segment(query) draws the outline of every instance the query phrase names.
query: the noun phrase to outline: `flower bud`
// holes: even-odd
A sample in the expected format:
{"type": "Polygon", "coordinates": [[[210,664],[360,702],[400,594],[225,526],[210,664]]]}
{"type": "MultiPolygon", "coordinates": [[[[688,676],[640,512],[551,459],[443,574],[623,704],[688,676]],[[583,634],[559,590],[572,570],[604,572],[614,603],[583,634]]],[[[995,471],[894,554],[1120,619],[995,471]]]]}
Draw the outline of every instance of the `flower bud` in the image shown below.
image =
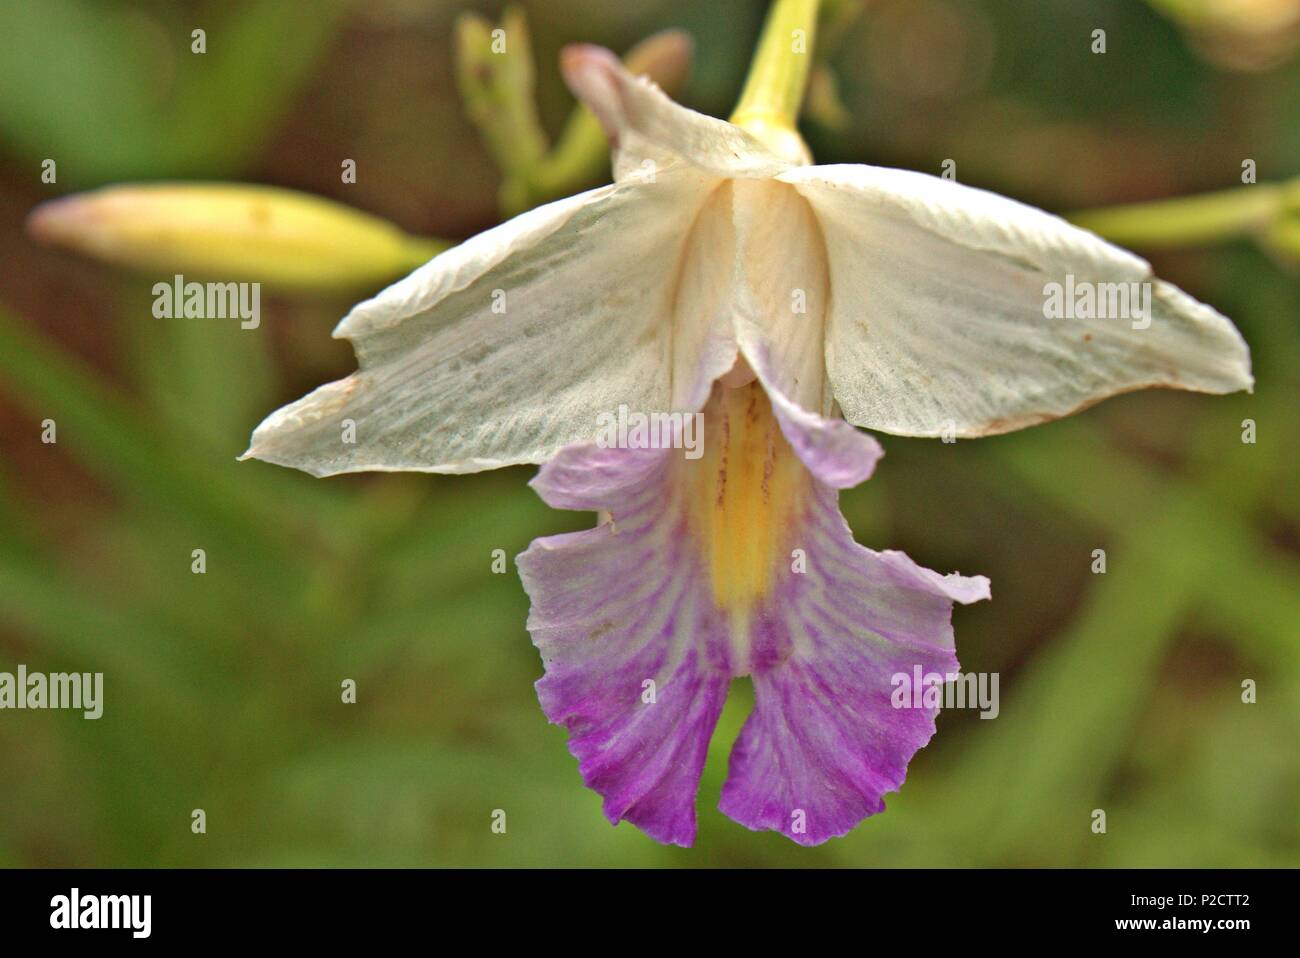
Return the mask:
{"type": "Polygon", "coordinates": [[[447,245],[437,240],[413,237],[387,221],[331,201],[290,190],[252,185],[217,183],[157,183],[112,186],[47,202],[33,211],[26,224],[31,235],[42,243],[71,249],[107,262],[143,270],[251,280],[298,290],[330,290],[373,286],[396,278],[428,260],[447,245]]]}

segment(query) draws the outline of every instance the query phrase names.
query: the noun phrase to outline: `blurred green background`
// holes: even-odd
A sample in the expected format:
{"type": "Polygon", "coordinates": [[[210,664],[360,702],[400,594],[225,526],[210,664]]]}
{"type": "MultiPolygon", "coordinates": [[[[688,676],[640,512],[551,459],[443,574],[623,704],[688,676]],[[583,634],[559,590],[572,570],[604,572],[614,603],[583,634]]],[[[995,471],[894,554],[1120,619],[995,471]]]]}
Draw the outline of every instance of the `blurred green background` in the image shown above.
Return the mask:
{"type": "MultiPolygon", "coordinates": [[[[963,668],[1001,673],[1001,717],[949,711],[886,812],[817,850],[742,829],[715,811],[730,746],[748,710],[749,685],[737,681],[704,774],[696,848],[662,848],[628,825],[610,828],[532,692],[541,665],[524,629],[527,601],[516,575],[491,573],[492,549],[514,556],[534,537],[587,525],[589,517],[548,511],[525,485],[531,469],[463,477],[376,475],[319,480],[235,457],[267,411],[355,368],[349,347],[327,335],[343,312],[374,289],[325,299],[264,293],[262,326],[151,317],[151,277],[39,247],[23,233],[24,217],[41,200],[120,180],[235,179],[309,190],[386,217],[413,232],[461,238],[497,222],[495,168],[457,100],[451,57],[455,16],[469,8],[498,17],[500,6],[429,0],[186,3],[166,0],[10,0],[0,10],[0,670],[104,671],[105,717],[94,723],[70,712],[0,712],[0,863],[7,866],[360,865],[847,865],[1236,866],[1300,864],[1300,485],[1297,481],[1300,282],[1293,268],[1248,243],[1148,255],[1159,273],[1233,317],[1253,348],[1257,393],[1217,399],[1162,391],[1122,396],[1073,418],[1009,436],[954,444],[882,437],[888,455],[874,480],[842,498],[860,542],[905,550],[926,567],[990,575],[995,600],[954,613],[963,668]],[[189,53],[193,28],[208,31],[208,54],[189,53]],[[357,160],[357,183],[339,182],[343,157],[357,160]],[[340,682],[357,681],[358,704],[341,704],[340,682]],[[1107,834],[1090,832],[1092,809],[1107,810],[1107,834]],[[39,441],[44,418],[57,421],[57,445],[39,441]],[[45,157],[58,160],[57,184],[39,179],[45,157]],[[207,574],[190,573],[194,548],[207,550],[207,574]],[[1258,683],[1258,704],[1241,703],[1242,680],[1258,683]],[[207,834],[190,833],[194,808],[207,811],[207,834]],[[1090,572],[1095,548],[1107,549],[1108,573],[1090,572]],[[1257,421],[1258,443],[1240,441],[1244,418],[1257,421]],[[489,829],[496,808],[507,811],[507,834],[489,829]]],[[[1300,174],[1300,3],[1103,0],[877,0],[840,42],[805,129],[818,161],[906,166],[935,173],[952,157],[960,178],[1059,211],[1233,187],[1250,157],[1264,182],[1300,174]],[[1108,53],[1089,52],[1095,27],[1107,29],[1108,53]],[[1231,7],[1248,11],[1241,23],[1205,16],[1231,7]]],[[[524,2],[535,42],[542,120],[554,135],[572,105],[554,67],[561,44],[582,39],[621,49],[666,26],[685,27],[697,43],[686,104],[725,117],[737,95],[765,6],[751,1],[524,2]]]]}

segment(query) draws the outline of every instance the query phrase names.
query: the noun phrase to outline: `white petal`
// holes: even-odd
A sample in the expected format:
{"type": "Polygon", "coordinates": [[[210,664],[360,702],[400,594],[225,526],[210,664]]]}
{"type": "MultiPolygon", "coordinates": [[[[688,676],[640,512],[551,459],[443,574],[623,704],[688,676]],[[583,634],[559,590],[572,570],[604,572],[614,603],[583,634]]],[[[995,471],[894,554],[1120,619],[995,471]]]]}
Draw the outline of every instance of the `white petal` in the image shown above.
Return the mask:
{"type": "Polygon", "coordinates": [[[810,412],[830,416],[833,402],[826,376],[824,356],[825,320],[831,292],[827,256],[817,219],[808,202],[793,187],[773,180],[737,180],[729,185],[733,195],[737,281],[733,295],[737,340],[753,370],[768,369],[769,384],[810,412]]]}
{"type": "MultiPolygon", "coordinates": [[[[816,217],[806,200],[792,186],[771,180],[737,180],[726,183],[716,194],[728,197],[732,211],[734,276],[730,299],[736,341],[749,368],[767,393],[783,434],[804,464],[821,481],[835,488],[850,487],[868,479],[883,452],[872,437],[857,430],[836,415],[824,363],[824,324],[830,291],[827,259],[816,217]]],[[[725,247],[719,246],[716,254],[720,259],[725,247]]]]}
{"type": "Polygon", "coordinates": [[[713,182],[683,169],[649,183],[608,186],[538,208],[451,249],[370,300],[355,307],[334,332],[354,342],[361,370],[347,378],[324,386],[269,416],[255,432],[247,455],[322,475],[368,470],[463,472],[548,460],[560,446],[594,437],[599,413],[626,403],[634,410],[667,409],[671,398],[672,313],[677,293],[675,281],[687,233],[713,182]]]}
{"type": "Polygon", "coordinates": [[[851,423],[895,434],[977,436],[1001,433],[1065,415],[1116,393],[1154,385],[1221,394],[1251,387],[1248,347],[1229,320],[1171,285],[1155,280],[1147,262],[1047,213],[997,195],[919,173],[857,165],[793,168],[777,178],[795,185],[816,210],[829,256],[832,290],[826,349],[828,374],[837,400],[851,423]],[[1141,318],[1045,318],[1046,286],[1069,278],[1076,284],[1150,283],[1151,317],[1146,329],[1141,318]]]}
{"type": "Polygon", "coordinates": [[[676,104],[646,77],[633,77],[612,52],[596,46],[581,44],[565,48],[561,58],[563,74],[572,91],[596,114],[612,143],[616,180],[649,175],[682,160],[718,177],[767,177],[790,167],[792,163],[776,155],[751,134],[728,122],[696,112],[676,104]]]}
{"type": "Polygon", "coordinates": [[[736,230],[732,214],[732,182],[724,180],[717,185],[701,208],[686,239],[673,307],[672,355],[673,380],[672,410],[697,412],[703,408],[711,393],[714,381],[728,373],[736,363],[738,350],[733,321],[736,278],[734,251],[736,230]]]}

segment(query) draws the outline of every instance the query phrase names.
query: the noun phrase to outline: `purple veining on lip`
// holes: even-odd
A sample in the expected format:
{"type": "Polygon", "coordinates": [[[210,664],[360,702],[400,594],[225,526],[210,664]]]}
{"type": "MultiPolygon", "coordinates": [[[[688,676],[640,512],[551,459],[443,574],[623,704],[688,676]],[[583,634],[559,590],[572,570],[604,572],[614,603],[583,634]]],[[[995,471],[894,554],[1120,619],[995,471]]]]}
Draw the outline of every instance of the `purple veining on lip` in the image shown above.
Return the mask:
{"type": "Polygon", "coordinates": [[[920,567],[900,552],[875,552],[857,544],[839,513],[835,491],[821,484],[806,518],[808,569],[805,575],[792,575],[769,604],[778,618],[768,626],[791,651],[768,669],[754,669],[755,706],[734,748],[720,807],[725,814],[752,829],[774,829],[803,844],[816,844],[849,831],[865,817],[883,810],[883,795],[902,785],[911,756],[932,737],[936,709],[895,709],[891,703],[891,676],[920,665],[924,671],[951,672],[958,668],[950,625],[952,601],[968,602],[988,597],[987,579],[940,575],[920,567]]]}
{"type": "Polygon", "coordinates": [[[673,466],[677,450],[604,449],[593,445],[567,446],[532,482],[546,503],[559,508],[610,512],[614,519],[593,529],[536,540],[517,562],[532,603],[528,626],[547,671],[536,687],[547,718],[566,727],[583,780],[604,797],[604,812],[612,823],[628,819],[658,841],[690,846],[696,834],[695,800],[706,752],[732,678],[751,674],[756,704],[734,749],[719,808],[748,828],[776,830],[805,845],[840,835],[883,807],[883,795],[901,785],[910,758],[934,733],[934,710],[892,708],[891,676],[919,665],[927,672],[955,671],[951,605],[988,597],[987,579],[934,574],[898,552],[876,553],[857,544],[839,512],[837,491],[816,477],[869,472],[879,451],[876,444],[827,439],[824,431],[836,425],[804,411],[789,428],[777,406],[778,421],[794,447],[806,429],[805,449],[817,450],[810,488],[790,540],[807,554],[806,572],[785,571],[751,610],[749,655],[740,663],[731,648],[729,615],[715,605],[701,548],[693,541],[684,489],[673,466]],[[647,680],[653,681],[655,701],[646,702],[647,680]]]}
{"type": "Polygon", "coordinates": [[[689,545],[684,512],[668,479],[671,450],[619,450],[586,445],[566,448],[533,482],[547,502],[567,508],[615,511],[616,520],[591,530],[536,540],[517,562],[532,603],[528,626],[547,671],[536,687],[547,718],[570,729],[570,746],[585,782],[604,797],[604,811],[612,823],[627,819],[661,842],[690,845],[695,837],[695,798],[708,744],[722,707],[731,675],[725,621],[708,597],[698,554],[689,545]],[[655,682],[653,705],[644,701],[647,680],[655,682]]]}
{"type": "Polygon", "coordinates": [[[851,488],[870,478],[884,451],[874,438],[840,419],[828,419],[802,408],[788,396],[791,385],[780,374],[780,366],[772,362],[767,344],[760,341],[744,347],[746,358],[772,403],[773,411],[791,448],[819,481],[836,489],[851,488]]]}

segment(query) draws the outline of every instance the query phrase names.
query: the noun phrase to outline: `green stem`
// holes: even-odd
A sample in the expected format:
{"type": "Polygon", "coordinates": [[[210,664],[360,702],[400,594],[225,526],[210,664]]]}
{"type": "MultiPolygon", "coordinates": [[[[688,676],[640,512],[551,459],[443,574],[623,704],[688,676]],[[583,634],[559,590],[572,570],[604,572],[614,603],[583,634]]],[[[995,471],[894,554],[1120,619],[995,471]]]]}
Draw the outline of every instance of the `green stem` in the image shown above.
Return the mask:
{"type": "Polygon", "coordinates": [[[508,210],[524,204],[525,179],[530,171],[545,156],[548,145],[537,111],[534,92],[535,70],[526,18],[521,8],[512,5],[506,10],[499,28],[476,14],[464,14],[456,24],[456,76],[462,101],[471,120],[478,129],[503,176],[501,203],[508,210]]]}
{"type": "Polygon", "coordinates": [[[731,118],[732,122],[760,135],[765,130],[794,132],[812,61],[820,0],[775,0],[770,11],[741,96],[731,118]]]}
{"type": "Polygon", "coordinates": [[[1223,241],[1267,230],[1283,216],[1288,206],[1300,200],[1300,179],[1283,184],[1258,184],[1197,196],[1140,203],[1067,214],[1067,219],[1114,242],[1151,247],[1196,245],[1223,241]]]}
{"type": "MultiPolygon", "coordinates": [[[[586,106],[578,105],[572,112],[555,146],[521,177],[517,186],[503,191],[506,202],[502,211],[508,216],[514,216],[538,204],[570,195],[599,182],[609,168],[609,144],[604,132],[594,114],[586,106]]],[[[637,43],[624,57],[624,64],[631,73],[648,75],[669,95],[675,94],[684,84],[691,65],[692,45],[688,35],[678,30],[664,30],[637,43]]]]}

